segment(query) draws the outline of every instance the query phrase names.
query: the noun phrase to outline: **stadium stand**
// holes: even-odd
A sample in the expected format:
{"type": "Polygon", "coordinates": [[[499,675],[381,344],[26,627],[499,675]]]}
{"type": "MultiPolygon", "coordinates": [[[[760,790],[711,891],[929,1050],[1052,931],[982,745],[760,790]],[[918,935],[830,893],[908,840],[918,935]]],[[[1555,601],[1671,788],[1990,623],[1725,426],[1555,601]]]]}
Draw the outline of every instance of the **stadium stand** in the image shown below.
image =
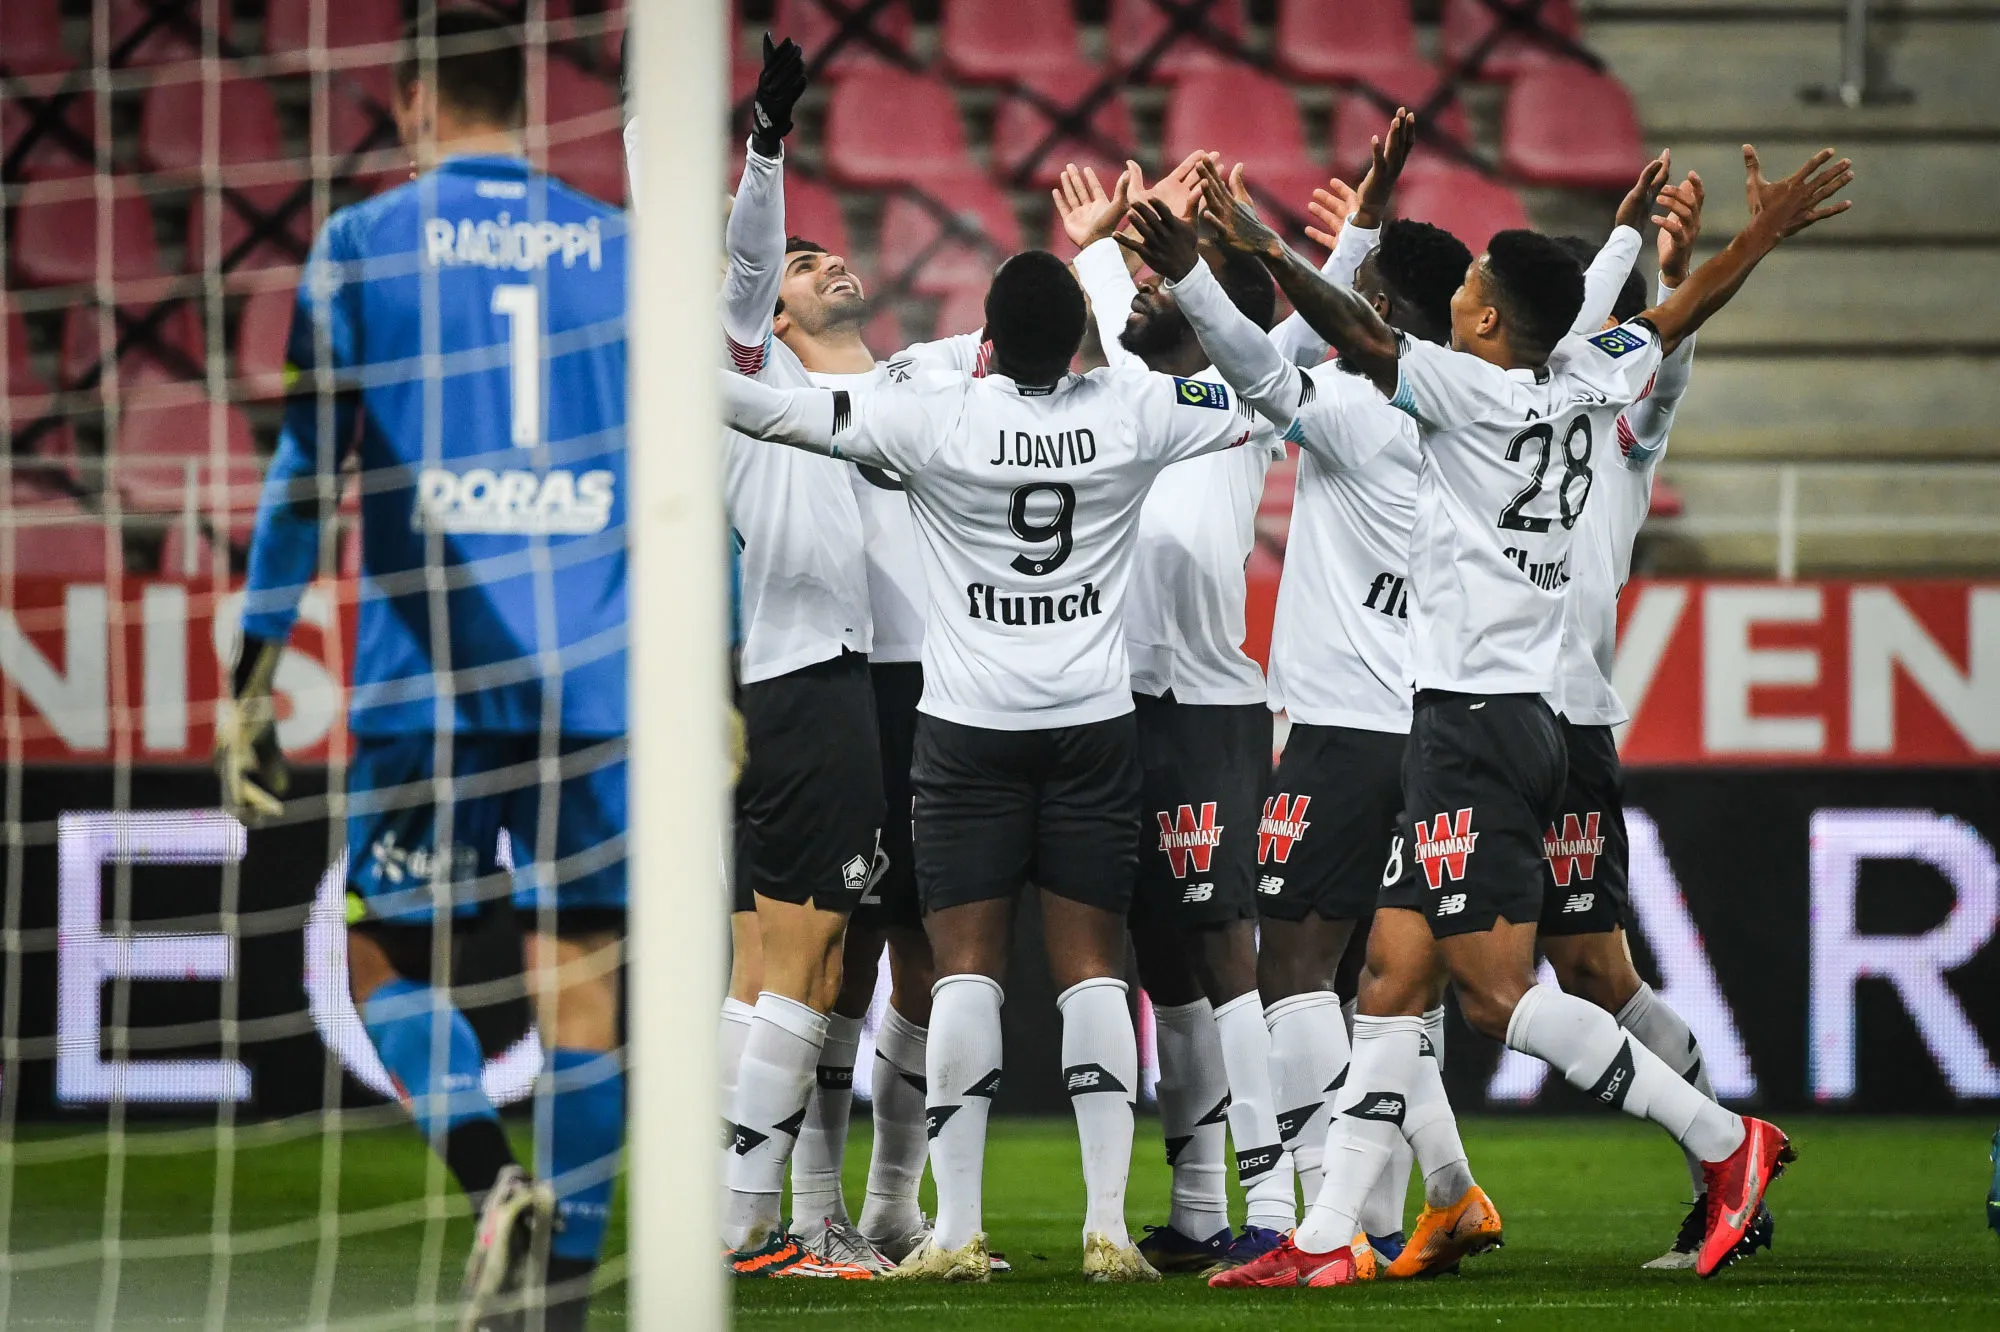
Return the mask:
{"type": "Polygon", "coordinates": [[[778,0],[774,12],[765,7],[771,29],[797,39],[811,61],[807,68],[816,79],[840,79],[858,71],[873,73],[887,67],[907,66],[914,22],[907,0],[892,0],[874,4],[861,0],[778,0]]]}
{"type": "Polygon", "coordinates": [[[62,40],[60,7],[59,0],[9,0],[8,4],[0,9],[0,68],[15,76],[58,72],[69,68],[72,62],[62,40]]]}
{"type": "Polygon", "coordinates": [[[1064,65],[1077,57],[1077,28],[1067,0],[1017,0],[1002,7],[973,0],[953,0],[945,5],[940,31],[940,46],[944,67],[953,78],[967,83],[1005,83],[1026,77],[1039,68],[1064,65]]]}
{"type": "Polygon", "coordinates": [[[1506,170],[1526,183],[1605,191],[1625,188],[1646,156],[1636,113],[1623,86],[1614,77],[1571,64],[1556,64],[1521,75],[1508,91],[1501,133],[1502,159],[1506,170]],[[1589,107],[1589,115],[1577,115],[1578,107],[1589,107]]]}
{"type": "Polygon", "coordinates": [[[997,178],[1030,187],[1049,188],[1056,183],[1066,162],[1093,167],[1105,182],[1123,168],[1122,156],[1112,150],[1137,142],[1129,107],[1115,83],[1106,88],[1093,111],[1079,125],[1068,118],[1111,77],[1103,68],[1074,61],[1028,71],[1021,76],[1012,95],[995,110],[991,161],[997,178]]]}
{"type": "Polygon", "coordinates": [[[1106,39],[1111,61],[1133,78],[1171,81],[1191,72],[1235,64],[1246,25],[1242,0],[1137,0],[1112,0],[1106,27],[1106,39]]]}
{"type": "MultiPolygon", "coordinates": [[[[98,215],[99,203],[94,191],[76,189],[76,181],[50,181],[25,184],[16,198],[10,260],[15,281],[27,287],[52,287],[91,284],[99,279],[98,215]]],[[[114,178],[101,182],[107,195],[111,229],[108,271],[112,282],[124,282],[158,275],[162,269],[152,213],[145,196],[126,179],[114,178]]]]}
{"type": "Polygon", "coordinates": [[[828,100],[824,154],[828,171],[843,185],[876,187],[915,182],[934,176],[973,169],[951,86],[939,79],[886,69],[865,79],[846,79],[835,86],[828,100]]]}
{"type": "Polygon", "coordinates": [[[218,172],[227,180],[231,168],[276,162],[286,156],[280,135],[275,96],[266,80],[231,75],[212,83],[205,79],[158,84],[145,92],[138,143],[140,165],[150,170],[195,180],[218,172]],[[207,98],[212,87],[217,98],[215,142],[206,142],[207,98]]]}
{"type": "Polygon", "coordinates": [[[1383,87],[1382,79],[1419,58],[1409,0],[1349,0],[1339,5],[1290,2],[1279,7],[1272,49],[1279,70],[1291,79],[1310,82],[1342,82],[1361,79],[1383,87]]]}

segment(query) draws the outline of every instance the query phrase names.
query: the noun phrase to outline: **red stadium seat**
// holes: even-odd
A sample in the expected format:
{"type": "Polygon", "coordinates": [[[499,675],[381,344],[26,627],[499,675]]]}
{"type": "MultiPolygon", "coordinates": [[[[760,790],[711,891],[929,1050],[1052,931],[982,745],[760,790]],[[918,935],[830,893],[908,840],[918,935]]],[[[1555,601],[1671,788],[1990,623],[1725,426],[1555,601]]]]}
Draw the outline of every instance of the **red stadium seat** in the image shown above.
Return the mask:
{"type": "MultiPolygon", "coordinates": [[[[58,286],[96,282],[98,276],[97,231],[98,200],[91,192],[79,192],[75,181],[30,183],[22,188],[15,209],[11,258],[16,279],[26,286],[58,286]]],[[[110,201],[112,232],[110,275],[114,281],[123,282],[155,277],[160,274],[160,259],[150,210],[144,197],[127,181],[117,177],[111,182],[110,201]]]]}
{"type": "Polygon", "coordinates": [[[938,308],[934,326],[934,336],[939,339],[982,330],[985,322],[984,304],[988,283],[961,285],[946,293],[938,308]]]}
{"type": "MultiPolygon", "coordinates": [[[[1179,32],[1149,70],[1153,80],[1172,80],[1198,70],[1207,70],[1235,64],[1235,56],[1217,48],[1212,33],[1233,44],[1241,41],[1244,27],[1243,0],[1210,0],[1193,30],[1179,32]]],[[[1199,6],[1203,0],[1112,0],[1107,25],[1107,39],[1111,58],[1118,67],[1129,69],[1168,31],[1173,22],[1171,11],[1199,6]]]]}
{"type": "MultiPolygon", "coordinates": [[[[118,362],[119,393],[127,400],[165,388],[191,389],[205,373],[206,347],[196,303],[184,301],[168,310],[157,323],[152,338],[138,336],[136,329],[150,314],[147,307],[122,307],[113,313],[113,337],[127,345],[118,362]]],[[[64,387],[80,386],[88,376],[93,387],[102,386],[108,374],[108,352],[100,339],[99,306],[82,303],[66,312],[57,370],[64,387]]]]}
{"type": "MultiPolygon", "coordinates": [[[[992,159],[996,176],[1010,181],[1031,159],[1054,125],[1053,119],[1026,96],[1014,96],[999,105],[993,124],[992,159]]],[[[1066,161],[1093,167],[1107,190],[1124,165],[1121,158],[1073,137],[1062,137],[1035,160],[1023,183],[1044,189],[1056,184],[1066,161]]],[[[1023,76],[1022,83],[1037,96],[1065,109],[1076,105],[1109,74],[1107,70],[1074,62],[1023,76]]],[[[1136,143],[1130,113],[1122,96],[1115,88],[1092,115],[1090,123],[1099,138],[1111,146],[1131,149],[1136,143]]]]}
{"type": "Polygon", "coordinates": [[[547,162],[552,173],[579,190],[608,202],[621,203],[625,200],[626,182],[621,132],[621,117],[614,85],[563,60],[547,61],[546,120],[548,139],[547,162]]]}
{"type": "MultiPolygon", "coordinates": [[[[205,400],[196,400],[136,407],[122,413],[117,434],[115,478],[128,506],[156,511],[179,509],[185,503],[189,462],[195,464],[197,484],[205,488],[211,472],[211,412],[218,409],[205,400]]],[[[257,468],[258,462],[248,421],[237,408],[221,407],[224,417],[225,445],[221,462],[230,473],[257,468]]],[[[207,495],[197,492],[196,503],[206,503],[207,495]]]]}
{"type": "MultiPolygon", "coordinates": [[[[171,0],[110,0],[111,49],[122,54],[120,63],[125,66],[146,66],[197,60],[202,56],[202,4],[171,0]]],[[[223,5],[223,42],[228,42],[228,8],[223,5]]]]}
{"type": "Polygon", "coordinates": [[[829,100],[825,136],[825,161],[829,172],[840,184],[877,187],[909,182],[921,183],[940,174],[959,174],[973,169],[950,87],[939,80],[886,69],[865,79],[848,79],[836,86],[829,100]]]}
{"type": "Polygon", "coordinates": [[[50,105],[44,94],[16,95],[0,98],[0,150],[8,159],[21,149],[20,174],[23,179],[50,179],[89,176],[95,174],[95,101],[93,93],[66,94],[61,107],[50,105]]]}
{"type": "Polygon", "coordinates": [[[1645,155],[1641,128],[1629,95],[1618,79],[1569,62],[1522,74],[1508,90],[1501,133],[1502,166],[1529,184],[1611,191],[1628,189],[1645,155]]]}
{"type": "Polygon", "coordinates": [[[1684,514],[1686,506],[1684,495],[1665,477],[1656,477],[1651,497],[1647,519],[1668,519],[1680,517],[1684,514]]]}
{"type": "Polygon", "coordinates": [[[251,399],[281,397],[285,391],[284,372],[287,345],[296,297],[290,292],[271,290],[256,293],[246,301],[239,318],[236,337],[234,373],[240,394],[251,399]]]}
{"type": "Polygon", "coordinates": [[[888,305],[871,317],[863,332],[863,343],[878,360],[886,360],[909,344],[903,330],[899,309],[888,305]]]}
{"type": "Polygon", "coordinates": [[[1328,170],[1313,164],[1303,162],[1289,168],[1274,167],[1256,171],[1245,170],[1245,182],[1262,213],[1278,230],[1294,239],[1302,239],[1304,225],[1319,225],[1308,210],[1315,190],[1326,188],[1329,177],[1328,170]]]}
{"type": "Polygon", "coordinates": [[[142,163],[151,170],[194,177],[255,163],[270,164],[286,157],[278,126],[276,103],[269,84],[262,79],[226,78],[219,83],[218,139],[209,144],[204,137],[205,87],[203,80],[164,84],[149,89],[144,98],[138,147],[142,163]]]}
{"type": "MultiPolygon", "coordinates": [[[[100,580],[123,565],[122,541],[118,530],[66,498],[45,498],[29,506],[33,522],[0,524],[0,540],[12,539],[13,573],[19,577],[47,577],[81,581],[100,580]]],[[[32,494],[17,486],[13,498],[30,499],[32,494]]]]}
{"type": "Polygon", "coordinates": [[[329,49],[398,42],[403,23],[402,0],[281,0],[268,6],[263,29],[263,50],[274,55],[306,52],[313,45],[317,34],[324,33],[321,43],[329,49]]]}
{"type": "Polygon", "coordinates": [[[1399,185],[1396,207],[1399,216],[1427,222],[1453,233],[1477,255],[1497,231],[1529,227],[1531,223],[1521,200],[1513,190],[1470,169],[1453,167],[1434,169],[1407,179],[1399,185]]]}
{"type": "MultiPolygon", "coordinates": [[[[225,271],[232,273],[302,267],[318,227],[309,181],[301,180],[230,188],[220,194],[220,258],[225,271]],[[293,196],[303,190],[305,195],[277,231],[262,235],[253,244],[250,237],[264,230],[263,218],[275,218],[293,196]]],[[[207,226],[209,190],[192,191],[187,236],[189,268],[207,270],[207,226]]]]}
{"type": "MultiPolygon", "coordinates": [[[[1370,161],[1370,140],[1386,131],[1392,113],[1365,92],[1353,91],[1342,94],[1336,104],[1330,136],[1336,173],[1356,184],[1370,161]]],[[[1368,84],[1391,102],[1421,113],[1444,80],[1441,70],[1417,60],[1399,67],[1379,69],[1368,84]]],[[[1462,106],[1455,98],[1434,114],[1419,119],[1419,142],[1408,169],[1417,170],[1454,160],[1440,153],[1428,139],[1439,133],[1461,143],[1469,143],[1472,134],[1462,106]]]]}
{"type": "Polygon", "coordinates": [[[910,47],[913,23],[907,0],[893,0],[836,45],[844,18],[866,8],[864,0],[778,0],[768,30],[778,37],[789,36],[800,44],[816,79],[840,79],[858,71],[871,73],[898,65],[881,50],[878,42],[907,57],[910,47]]]}
{"type": "Polygon", "coordinates": [[[1251,176],[1265,170],[1291,170],[1309,162],[1299,116],[1288,86],[1266,75],[1246,68],[1232,67],[1190,73],[1176,83],[1169,100],[1163,136],[1165,160],[1173,164],[1195,149],[1220,150],[1226,162],[1243,161],[1251,176]]]}
{"type": "Polygon", "coordinates": [[[918,264],[909,288],[923,294],[945,294],[961,286],[987,284],[999,263],[1022,248],[1018,219],[1006,194],[983,176],[970,175],[933,181],[927,187],[927,193],[993,242],[990,248],[968,241],[948,240],[938,244],[945,228],[932,211],[917,201],[900,196],[891,199],[884,209],[881,228],[878,284],[887,284],[918,264]]]}
{"type": "Polygon", "coordinates": [[[70,69],[73,62],[62,41],[61,0],[7,0],[0,8],[0,69],[15,77],[70,69]]]}
{"type": "Polygon", "coordinates": [[[785,225],[788,236],[798,236],[824,246],[828,252],[852,261],[853,253],[846,225],[836,194],[822,182],[787,172],[784,183],[785,205],[785,225]]]}
{"type": "MultiPolygon", "coordinates": [[[[1444,0],[1441,28],[1441,44],[1445,62],[1455,67],[1468,58],[1502,20],[1481,0],[1444,0]]],[[[1500,38],[1479,65],[1474,77],[1490,81],[1508,81],[1532,69],[1538,69],[1565,60],[1557,48],[1537,41],[1520,32],[1511,32],[1500,38]]],[[[1545,0],[1535,18],[1536,26],[1576,41],[1580,30],[1572,0],[1545,0]]],[[[1533,0],[1502,0],[1518,8],[1526,8],[1533,0]]]]}
{"type": "Polygon", "coordinates": [[[552,152],[549,172],[571,187],[600,201],[620,206],[625,203],[628,182],[622,143],[616,134],[601,134],[560,147],[552,152]]]}
{"type": "Polygon", "coordinates": [[[1072,63],[1079,58],[1076,24],[1068,0],[1014,0],[1007,4],[995,4],[988,0],[946,0],[941,27],[941,51],[945,67],[954,79],[977,83],[1004,83],[1027,77],[1037,70],[1072,63]]]}
{"type": "Polygon", "coordinates": [[[1418,59],[1409,0],[1342,0],[1338,4],[1320,0],[1282,0],[1277,19],[1273,51],[1279,70],[1291,78],[1316,82],[1371,80],[1380,71],[1392,69],[1418,59]]]}

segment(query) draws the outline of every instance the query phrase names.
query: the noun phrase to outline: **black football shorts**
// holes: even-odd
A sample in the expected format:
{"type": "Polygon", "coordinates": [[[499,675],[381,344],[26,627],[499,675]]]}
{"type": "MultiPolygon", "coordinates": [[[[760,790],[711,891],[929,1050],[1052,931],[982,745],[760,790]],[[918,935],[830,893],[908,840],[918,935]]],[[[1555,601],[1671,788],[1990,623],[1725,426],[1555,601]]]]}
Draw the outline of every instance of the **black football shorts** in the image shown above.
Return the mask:
{"type": "Polygon", "coordinates": [[[871,882],[853,918],[858,926],[922,928],[922,907],[916,888],[912,834],[911,769],[918,705],[923,691],[923,667],[917,662],[877,663],[870,664],[887,810],[871,882]]]}
{"type": "Polygon", "coordinates": [[[1563,719],[1561,726],[1568,758],[1566,785],[1559,811],[1543,832],[1543,849],[1548,878],[1539,931],[1541,935],[1577,935],[1606,933],[1629,925],[1629,845],[1623,811],[1622,769],[1610,726],[1576,726],[1563,719]]]}
{"type": "Polygon", "coordinates": [[[1403,766],[1403,808],[1410,821],[1407,854],[1415,864],[1425,913],[1436,937],[1485,932],[1501,919],[1517,924],[1540,921],[1548,872],[1543,857],[1543,833],[1560,809],[1567,767],[1562,730],[1555,715],[1538,695],[1473,695],[1422,689],[1415,696],[1412,728],[1403,766]]]}
{"type": "Polygon", "coordinates": [[[1193,929],[1255,918],[1257,828],[1270,777],[1273,728],[1271,714],[1263,704],[1199,705],[1135,694],[1135,715],[1142,775],[1137,881],[1132,912],[1135,919],[1165,918],[1193,929]]]}
{"type": "Polygon", "coordinates": [[[1402,804],[1400,774],[1406,736],[1350,727],[1293,724],[1277,769],[1258,829],[1258,900],[1260,916],[1296,922],[1311,914],[1327,920],[1365,920],[1375,908],[1402,804]]]}

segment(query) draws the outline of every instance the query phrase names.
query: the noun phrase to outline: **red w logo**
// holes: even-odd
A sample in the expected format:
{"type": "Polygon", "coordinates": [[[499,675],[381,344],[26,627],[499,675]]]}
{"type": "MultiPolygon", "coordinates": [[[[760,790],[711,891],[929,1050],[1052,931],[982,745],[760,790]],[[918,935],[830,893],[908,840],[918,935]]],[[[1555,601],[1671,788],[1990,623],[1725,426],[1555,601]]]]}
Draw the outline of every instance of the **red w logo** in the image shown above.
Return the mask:
{"type": "Polygon", "coordinates": [[[1281,794],[1266,799],[1258,831],[1258,863],[1286,863],[1296,840],[1302,837],[1309,826],[1305,816],[1312,797],[1281,794]]]}
{"type": "Polygon", "coordinates": [[[1447,875],[1453,880],[1464,880],[1467,856],[1474,850],[1478,834],[1470,831],[1472,809],[1463,807],[1453,816],[1441,813],[1431,823],[1419,818],[1415,824],[1416,842],[1415,855],[1426,876],[1430,888],[1438,889],[1447,875]]]}
{"type": "Polygon", "coordinates": [[[1176,878],[1187,878],[1190,860],[1196,873],[1209,873],[1213,850],[1219,842],[1222,827],[1216,824],[1217,803],[1206,802],[1201,805],[1198,823],[1193,808],[1186,804],[1179,805],[1173,818],[1165,811],[1155,812],[1160,831],[1159,849],[1168,855],[1172,872],[1176,878]]]}
{"type": "Polygon", "coordinates": [[[1600,813],[1592,810],[1580,824],[1576,813],[1564,813],[1561,835],[1552,823],[1545,833],[1544,850],[1556,887],[1568,887],[1573,875],[1584,880],[1593,879],[1596,859],[1602,854],[1605,839],[1599,835],[1600,813]]]}

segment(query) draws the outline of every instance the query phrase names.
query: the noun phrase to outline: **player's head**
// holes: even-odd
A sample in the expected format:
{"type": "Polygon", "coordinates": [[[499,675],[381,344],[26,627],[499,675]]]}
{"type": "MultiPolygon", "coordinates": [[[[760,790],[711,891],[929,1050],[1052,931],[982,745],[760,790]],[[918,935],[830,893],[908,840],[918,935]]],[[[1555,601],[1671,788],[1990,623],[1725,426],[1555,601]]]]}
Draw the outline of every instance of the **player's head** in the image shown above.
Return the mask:
{"type": "Polygon", "coordinates": [[[849,269],[844,257],[809,239],[795,236],[788,238],[772,330],[781,341],[794,332],[818,339],[830,333],[859,331],[872,313],[860,278],[849,269]]]}
{"type": "Polygon", "coordinates": [[[1473,259],[1468,248],[1451,233],[1421,221],[1397,220],[1384,225],[1380,240],[1356,272],[1355,290],[1373,303],[1379,315],[1394,328],[1427,341],[1443,344],[1449,340],[1451,325],[1451,301],[1473,259]]]}
{"type": "MultiPolygon", "coordinates": [[[[1628,273],[1603,327],[1607,329],[1623,323],[1643,312],[1647,307],[1645,284],[1636,269],[1628,273]]],[[[1600,250],[1598,245],[1580,236],[1566,235],[1554,239],[1576,260],[1580,270],[1586,272],[1600,250]]]]}
{"type": "Polygon", "coordinates": [[[985,299],[985,332],[993,347],[993,369],[1023,384],[1034,386],[1053,384],[1065,374],[1081,343],[1086,321],[1084,294],[1066,265],[1046,250],[1028,250],[1008,258],[994,275],[985,299]]]}
{"type": "MultiPolygon", "coordinates": [[[[1150,274],[1136,282],[1139,289],[1132,304],[1132,311],[1118,339],[1122,348],[1142,358],[1172,353],[1195,335],[1173,295],[1158,275],[1150,274]]],[[[1275,320],[1276,294],[1274,283],[1260,261],[1247,254],[1215,246],[1205,241],[1200,244],[1201,256],[1235,307],[1261,329],[1268,331],[1275,320]]]]}
{"type": "Polygon", "coordinates": [[[458,137],[518,132],[524,120],[526,71],[520,29],[493,16],[464,10],[449,10],[435,15],[435,45],[427,54],[423,24],[416,20],[406,26],[395,72],[394,112],[404,143],[419,153],[420,165],[429,165],[423,158],[458,137]]]}
{"type": "Polygon", "coordinates": [[[1573,324],[1583,300],[1583,277],[1573,257],[1556,240],[1525,229],[1498,232],[1489,242],[1485,253],[1468,268],[1464,282],[1452,299],[1452,345],[1501,364],[1524,367],[1540,367],[1573,324]]]}

